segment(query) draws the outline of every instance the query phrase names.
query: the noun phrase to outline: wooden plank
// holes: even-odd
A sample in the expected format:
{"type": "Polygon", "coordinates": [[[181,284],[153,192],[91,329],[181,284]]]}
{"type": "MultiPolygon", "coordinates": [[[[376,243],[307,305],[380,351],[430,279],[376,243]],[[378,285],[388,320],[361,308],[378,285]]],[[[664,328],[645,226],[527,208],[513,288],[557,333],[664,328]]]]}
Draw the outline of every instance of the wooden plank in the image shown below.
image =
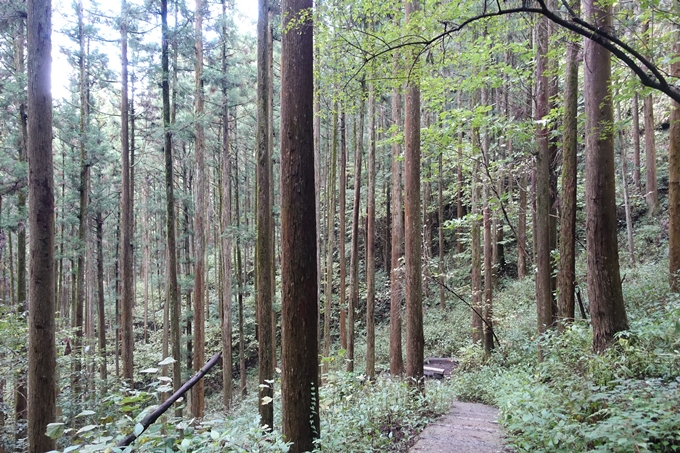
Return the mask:
{"type": "Polygon", "coordinates": [[[427,366],[424,366],[423,368],[424,372],[429,372],[435,374],[442,374],[442,376],[445,372],[445,369],[427,366]]]}

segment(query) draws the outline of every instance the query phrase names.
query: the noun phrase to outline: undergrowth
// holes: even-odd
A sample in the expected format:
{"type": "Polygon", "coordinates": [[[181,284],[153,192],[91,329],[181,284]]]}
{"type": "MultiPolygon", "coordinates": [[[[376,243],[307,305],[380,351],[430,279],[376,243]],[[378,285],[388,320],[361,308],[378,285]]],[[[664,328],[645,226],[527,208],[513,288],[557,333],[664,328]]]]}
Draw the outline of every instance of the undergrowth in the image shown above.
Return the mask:
{"type": "Polygon", "coordinates": [[[669,452],[680,451],[680,313],[680,296],[668,293],[665,277],[666,263],[651,263],[627,271],[624,292],[629,315],[630,329],[617,336],[613,345],[603,354],[592,353],[592,332],[588,321],[580,320],[565,327],[563,332],[551,331],[537,339],[518,318],[535,319],[533,305],[524,305],[518,294],[533,288],[533,282],[516,282],[496,299],[498,321],[497,327],[502,343],[498,351],[488,358],[476,347],[463,348],[460,352],[461,366],[453,384],[455,392],[463,399],[493,404],[499,407],[502,423],[510,434],[511,445],[518,451],[574,452],[579,451],[614,452],[669,452]],[[539,339],[543,361],[537,361],[539,339]]]}

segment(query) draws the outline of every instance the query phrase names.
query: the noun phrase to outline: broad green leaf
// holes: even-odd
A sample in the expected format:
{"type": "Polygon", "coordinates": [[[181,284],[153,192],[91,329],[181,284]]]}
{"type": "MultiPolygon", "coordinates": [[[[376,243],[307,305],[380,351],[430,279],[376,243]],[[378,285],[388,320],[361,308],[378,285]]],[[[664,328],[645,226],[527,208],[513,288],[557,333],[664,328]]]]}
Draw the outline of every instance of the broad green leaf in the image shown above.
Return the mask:
{"type": "Polygon", "coordinates": [[[76,415],[76,418],[81,417],[93,415],[97,414],[96,413],[96,412],[91,410],[85,410],[76,415]]]}
{"type": "Polygon", "coordinates": [[[98,427],[100,425],[86,425],[78,430],[76,433],[76,434],[80,434],[91,431],[98,427]]]}
{"type": "Polygon", "coordinates": [[[162,366],[170,365],[176,362],[176,360],[171,357],[167,357],[157,364],[159,365],[162,366]]]}
{"type": "Polygon", "coordinates": [[[144,430],[145,429],[143,425],[141,423],[137,423],[134,428],[134,432],[135,436],[139,436],[144,430]]]}
{"type": "Polygon", "coordinates": [[[64,433],[65,425],[64,423],[51,423],[47,425],[46,433],[45,434],[49,437],[53,439],[57,439],[58,438],[64,433]]]}

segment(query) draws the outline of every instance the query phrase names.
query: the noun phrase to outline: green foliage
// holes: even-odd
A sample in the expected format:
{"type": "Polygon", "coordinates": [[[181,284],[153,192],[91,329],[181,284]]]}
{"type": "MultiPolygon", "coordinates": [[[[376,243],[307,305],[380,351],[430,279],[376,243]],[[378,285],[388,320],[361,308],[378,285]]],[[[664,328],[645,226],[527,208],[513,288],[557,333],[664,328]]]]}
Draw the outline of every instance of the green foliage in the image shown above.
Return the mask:
{"type": "MultiPolygon", "coordinates": [[[[631,328],[617,337],[614,345],[601,355],[592,352],[592,332],[587,322],[579,321],[565,327],[563,332],[549,331],[541,339],[542,362],[537,362],[537,349],[533,333],[522,328],[521,322],[499,328],[502,344],[499,353],[486,360],[478,346],[468,346],[459,351],[460,369],[452,384],[460,398],[494,404],[500,408],[502,422],[511,436],[511,443],[517,451],[572,452],[577,451],[628,452],[668,452],[680,450],[680,377],[680,337],[675,328],[680,315],[680,299],[678,295],[665,295],[666,282],[661,282],[666,264],[662,262],[639,267],[635,272],[630,271],[624,292],[631,308],[631,328]]],[[[518,291],[529,285],[518,282],[499,295],[496,312],[500,322],[508,315],[508,301],[517,300],[518,291]]],[[[515,303],[511,306],[528,319],[533,318],[515,303]]]]}

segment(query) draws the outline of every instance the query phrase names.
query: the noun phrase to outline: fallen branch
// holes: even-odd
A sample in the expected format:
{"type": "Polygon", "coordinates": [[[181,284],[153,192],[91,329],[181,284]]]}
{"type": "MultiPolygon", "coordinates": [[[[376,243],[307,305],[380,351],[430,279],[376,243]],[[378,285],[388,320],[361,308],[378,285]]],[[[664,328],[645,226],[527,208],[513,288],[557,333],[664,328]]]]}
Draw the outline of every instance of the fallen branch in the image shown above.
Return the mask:
{"type": "Polygon", "coordinates": [[[118,443],[116,446],[121,447],[127,446],[136,439],[180,398],[208,373],[207,372],[215,366],[221,358],[221,353],[216,353],[203,367],[176,392],[165,401],[158,408],[148,415],[139,423],[143,428],[139,433],[132,433],[118,443]]]}

